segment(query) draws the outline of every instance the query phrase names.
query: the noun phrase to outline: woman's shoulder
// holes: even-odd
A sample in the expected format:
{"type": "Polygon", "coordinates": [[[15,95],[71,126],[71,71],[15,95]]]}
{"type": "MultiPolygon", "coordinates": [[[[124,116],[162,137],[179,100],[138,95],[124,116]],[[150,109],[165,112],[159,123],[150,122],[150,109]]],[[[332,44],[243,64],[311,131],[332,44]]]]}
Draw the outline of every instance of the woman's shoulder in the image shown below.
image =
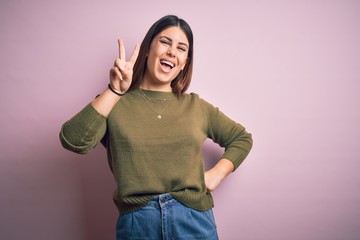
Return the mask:
{"type": "Polygon", "coordinates": [[[192,101],[198,103],[203,109],[207,110],[215,108],[210,102],[201,97],[198,93],[192,92],[185,94],[185,98],[187,98],[192,101]]]}
{"type": "Polygon", "coordinates": [[[191,93],[186,93],[182,94],[182,98],[187,101],[195,103],[199,103],[203,101],[204,101],[200,96],[199,94],[194,92],[189,92],[191,93]]]}
{"type": "Polygon", "coordinates": [[[200,96],[201,95],[195,92],[191,92],[189,93],[184,93],[185,97],[192,99],[195,99],[201,101],[206,101],[200,96]]]}

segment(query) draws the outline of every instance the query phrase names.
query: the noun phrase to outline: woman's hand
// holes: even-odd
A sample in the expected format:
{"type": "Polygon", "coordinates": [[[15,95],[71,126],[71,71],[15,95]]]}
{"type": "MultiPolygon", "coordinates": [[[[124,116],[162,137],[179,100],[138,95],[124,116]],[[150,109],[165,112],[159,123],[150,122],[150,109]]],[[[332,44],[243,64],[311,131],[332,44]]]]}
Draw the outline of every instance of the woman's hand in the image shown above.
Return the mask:
{"type": "Polygon", "coordinates": [[[226,159],[221,159],[214,167],[207,171],[206,171],[204,175],[205,179],[205,184],[208,192],[212,192],[213,191],[219,186],[223,179],[227,176],[234,170],[234,166],[231,161],[230,161],[226,159]]]}
{"type": "Polygon", "coordinates": [[[223,178],[218,175],[213,169],[211,169],[205,172],[205,183],[207,190],[207,192],[211,192],[215,190],[220,184],[223,179],[223,178]]]}
{"type": "Polygon", "coordinates": [[[121,93],[125,93],[129,88],[131,84],[132,80],[133,72],[133,68],[139,53],[139,48],[140,48],[139,44],[136,44],[135,48],[129,61],[126,61],[125,50],[125,48],[123,40],[119,38],[118,40],[119,52],[119,58],[116,59],[113,66],[110,71],[110,83],[113,89],[118,92],[121,93]]]}

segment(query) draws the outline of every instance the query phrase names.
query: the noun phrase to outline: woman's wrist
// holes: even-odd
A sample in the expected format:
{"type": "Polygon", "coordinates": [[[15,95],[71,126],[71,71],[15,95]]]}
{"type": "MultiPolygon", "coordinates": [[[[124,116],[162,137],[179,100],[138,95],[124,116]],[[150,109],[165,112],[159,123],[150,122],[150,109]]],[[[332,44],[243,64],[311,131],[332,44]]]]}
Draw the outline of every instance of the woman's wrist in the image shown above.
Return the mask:
{"type": "Polygon", "coordinates": [[[111,85],[111,82],[110,84],[109,82],[108,87],[111,91],[112,92],[117,95],[121,97],[125,95],[125,91],[124,93],[121,93],[115,90],[111,85]]]}
{"type": "Polygon", "coordinates": [[[94,99],[91,103],[94,108],[101,114],[106,117],[108,116],[112,109],[115,105],[121,98],[122,97],[118,95],[113,93],[110,89],[109,87],[106,87],[104,91],[94,99]]]}
{"type": "Polygon", "coordinates": [[[213,170],[214,169],[218,176],[219,177],[223,179],[224,178],[234,171],[234,166],[232,162],[230,160],[226,159],[222,159],[214,166],[213,170]]]}

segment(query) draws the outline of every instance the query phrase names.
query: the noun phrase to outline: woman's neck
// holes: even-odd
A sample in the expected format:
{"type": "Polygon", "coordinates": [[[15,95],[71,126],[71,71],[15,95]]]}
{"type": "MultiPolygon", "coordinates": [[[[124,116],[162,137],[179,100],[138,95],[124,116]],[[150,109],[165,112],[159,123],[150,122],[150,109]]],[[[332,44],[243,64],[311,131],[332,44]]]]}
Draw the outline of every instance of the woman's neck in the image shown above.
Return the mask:
{"type": "Polygon", "coordinates": [[[154,91],[167,92],[172,92],[172,89],[170,84],[166,85],[165,84],[163,85],[157,84],[159,85],[155,84],[150,84],[145,81],[144,81],[140,84],[139,88],[140,87],[141,89],[154,91]]]}
{"type": "Polygon", "coordinates": [[[151,75],[147,72],[144,75],[143,79],[139,87],[142,89],[147,90],[165,92],[172,92],[171,82],[167,82],[156,79],[155,76],[151,75]]]}

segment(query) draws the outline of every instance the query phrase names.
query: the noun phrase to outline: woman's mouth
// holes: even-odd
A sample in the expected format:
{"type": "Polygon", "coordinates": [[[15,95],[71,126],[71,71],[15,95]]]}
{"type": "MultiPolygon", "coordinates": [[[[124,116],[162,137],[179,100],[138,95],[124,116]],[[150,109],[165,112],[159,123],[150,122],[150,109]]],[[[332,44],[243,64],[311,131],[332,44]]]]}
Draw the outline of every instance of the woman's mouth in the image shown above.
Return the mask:
{"type": "Polygon", "coordinates": [[[175,64],[169,61],[165,60],[160,60],[160,65],[162,70],[167,73],[171,71],[171,68],[172,70],[175,66],[175,64]]]}

